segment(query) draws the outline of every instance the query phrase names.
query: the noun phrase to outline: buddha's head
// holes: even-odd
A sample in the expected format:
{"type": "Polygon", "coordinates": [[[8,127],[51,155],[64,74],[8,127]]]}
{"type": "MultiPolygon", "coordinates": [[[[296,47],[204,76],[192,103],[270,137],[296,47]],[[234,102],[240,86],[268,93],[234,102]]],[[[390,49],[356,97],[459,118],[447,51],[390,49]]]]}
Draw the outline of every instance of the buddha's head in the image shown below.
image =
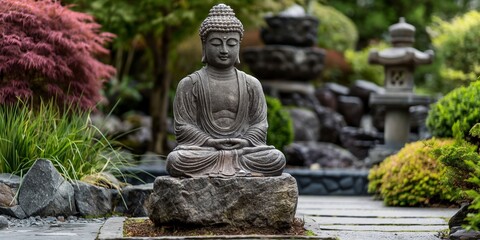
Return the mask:
{"type": "Polygon", "coordinates": [[[202,42],[202,62],[217,68],[225,68],[232,67],[235,63],[239,63],[239,55],[240,45],[243,35],[243,25],[235,16],[235,14],[231,8],[224,4],[219,4],[211,8],[209,15],[202,23],[200,29],[200,35],[202,42]]]}

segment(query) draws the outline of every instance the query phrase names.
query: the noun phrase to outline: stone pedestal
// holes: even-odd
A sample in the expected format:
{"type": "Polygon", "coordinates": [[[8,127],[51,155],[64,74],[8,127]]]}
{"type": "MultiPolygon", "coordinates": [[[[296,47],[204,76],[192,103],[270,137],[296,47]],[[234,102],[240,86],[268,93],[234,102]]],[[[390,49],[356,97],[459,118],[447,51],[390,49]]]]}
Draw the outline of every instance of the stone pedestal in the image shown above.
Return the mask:
{"type": "Polygon", "coordinates": [[[296,180],[288,174],[283,173],[280,177],[274,177],[203,178],[175,178],[167,176],[157,177],[154,183],[154,188],[147,205],[149,212],[149,217],[157,226],[164,225],[200,226],[223,225],[231,225],[239,227],[264,227],[283,228],[288,227],[292,224],[296,210],[298,195],[296,180]]]}

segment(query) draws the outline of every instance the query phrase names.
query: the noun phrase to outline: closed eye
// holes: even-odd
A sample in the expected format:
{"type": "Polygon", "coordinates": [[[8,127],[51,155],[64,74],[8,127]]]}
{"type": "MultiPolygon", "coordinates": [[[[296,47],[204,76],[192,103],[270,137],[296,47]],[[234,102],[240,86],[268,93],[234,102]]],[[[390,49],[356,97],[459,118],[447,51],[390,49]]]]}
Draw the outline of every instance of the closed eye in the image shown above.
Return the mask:
{"type": "Polygon", "coordinates": [[[231,39],[233,38],[227,40],[227,45],[231,46],[235,46],[238,45],[238,41],[235,39],[231,39]]]}

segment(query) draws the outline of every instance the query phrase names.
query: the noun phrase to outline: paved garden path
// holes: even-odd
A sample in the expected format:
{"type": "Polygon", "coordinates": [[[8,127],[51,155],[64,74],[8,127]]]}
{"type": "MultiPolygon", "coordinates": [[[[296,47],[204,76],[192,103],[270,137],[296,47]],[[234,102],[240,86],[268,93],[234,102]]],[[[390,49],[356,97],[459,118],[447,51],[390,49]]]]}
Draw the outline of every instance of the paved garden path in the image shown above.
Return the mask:
{"type": "MultiPolygon", "coordinates": [[[[375,201],[370,197],[345,197],[323,196],[300,196],[297,213],[297,217],[303,217],[306,223],[306,228],[314,232],[320,239],[325,238],[331,239],[336,238],[342,240],[368,240],[415,239],[421,240],[438,239],[438,232],[447,229],[447,219],[453,215],[457,209],[421,208],[401,208],[385,207],[381,201],[375,201]]],[[[0,239],[17,240],[54,240],[61,239],[84,240],[95,240],[103,223],[90,223],[88,224],[63,224],[55,226],[34,226],[23,228],[8,228],[0,231],[0,239]]],[[[120,231],[113,226],[109,226],[113,234],[120,231]]],[[[104,230],[108,227],[104,224],[104,230]]]]}
{"type": "Polygon", "coordinates": [[[420,240],[439,239],[439,232],[448,229],[448,220],[459,209],[430,208],[410,208],[388,207],[384,206],[383,202],[372,200],[372,197],[347,197],[325,196],[300,196],[297,211],[297,217],[304,217],[306,229],[311,230],[320,237],[336,237],[342,240],[362,240],[379,239],[383,240],[396,239],[416,239],[420,240]]]}

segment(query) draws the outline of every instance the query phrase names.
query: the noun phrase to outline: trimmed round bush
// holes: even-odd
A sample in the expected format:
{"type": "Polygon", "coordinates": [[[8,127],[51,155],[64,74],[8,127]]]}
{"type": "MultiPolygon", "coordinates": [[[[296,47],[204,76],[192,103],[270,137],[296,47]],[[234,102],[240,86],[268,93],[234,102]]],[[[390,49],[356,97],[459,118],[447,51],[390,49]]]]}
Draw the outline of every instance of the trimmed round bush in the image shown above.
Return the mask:
{"type": "Polygon", "coordinates": [[[467,136],[470,129],[478,122],[480,122],[480,80],[471,84],[467,87],[461,87],[454,90],[449,93],[435,104],[431,108],[428,115],[426,124],[432,135],[439,137],[450,137],[454,136],[454,130],[460,134],[467,136]]]}
{"type": "Polygon", "coordinates": [[[396,154],[391,156],[386,159],[379,165],[371,169],[369,176],[369,184],[368,189],[370,193],[374,193],[384,200],[385,204],[392,206],[428,206],[438,204],[444,204],[454,202],[458,195],[458,190],[452,187],[443,181],[447,168],[431,154],[435,148],[453,144],[453,140],[445,139],[432,139],[425,141],[420,141],[408,144],[396,154]]]}
{"type": "Polygon", "coordinates": [[[278,150],[283,151],[283,147],[289,144],[293,141],[294,136],[293,127],[293,123],[290,115],[288,111],[284,109],[282,103],[277,99],[272,97],[266,96],[267,110],[267,117],[269,126],[267,133],[267,144],[275,146],[278,150]]]}

